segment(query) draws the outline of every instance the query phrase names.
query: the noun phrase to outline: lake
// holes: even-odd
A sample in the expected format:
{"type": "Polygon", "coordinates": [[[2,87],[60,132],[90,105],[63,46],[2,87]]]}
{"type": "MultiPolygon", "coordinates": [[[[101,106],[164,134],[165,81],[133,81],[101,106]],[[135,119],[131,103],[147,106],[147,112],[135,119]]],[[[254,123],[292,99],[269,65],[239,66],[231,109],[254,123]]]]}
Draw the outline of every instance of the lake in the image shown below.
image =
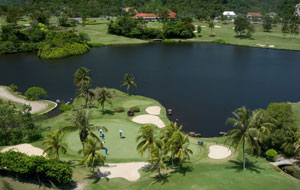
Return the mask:
{"type": "Polygon", "coordinates": [[[128,72],[134,75],[136,79],[137,87],[133,89],[132,93],[154,98],[167,108],[173,109],[174,113],[171,120],[179,119],[179,123],[184,125],[184,131],[196,131],[207,137],[217,136],[220,131],[226,131],[231,128],[225,125],[226,118],[230,116],[233,110],[244,105],[251,109],[264,108],[271,102],[291,101],[295,102],[300,100],[300,51],[286,51],[254,48],[206,43],[191,43],[159,44],[112,46],[94,48],[85,55],[71,57],[59,60],[42,60],[33,54],[0,55],[0,84],[7,85],[15,83],[23,93],[28,87],[37,86],[44,88],[48,93],[48,98],[52,100],[58,99],[67,101],[74,97],[75,89],[73,82],[74,73],[79,67],[84,66],[91,70],[94,86],[116,88],[125,91],[120,85],[123,75],[128,72]]]}

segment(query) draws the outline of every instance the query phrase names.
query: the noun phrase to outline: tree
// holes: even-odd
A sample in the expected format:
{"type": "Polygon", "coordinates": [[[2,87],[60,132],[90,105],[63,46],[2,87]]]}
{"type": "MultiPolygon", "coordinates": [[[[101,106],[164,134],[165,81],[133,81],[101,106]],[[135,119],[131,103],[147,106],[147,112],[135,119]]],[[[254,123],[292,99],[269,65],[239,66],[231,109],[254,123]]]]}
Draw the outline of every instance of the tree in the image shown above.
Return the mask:
{"type": "Polygon", "coordinates": [[[200,34],[202,30],[201,26],[197,26],[197,33],[200,34]]]}
{"type": "Polygon", "coordinates": [[[39,100],[41,98],[45,98],[47,97],[47,93],[43,88],[37,87],[32,87],[28,89],[25,93],[25,97],[29,100],[36,101],[34,100],[39,100]]]}
{"type": "Polygon", "coordinates": [[[79,151],[80,154],[83,153],[84,157],[80,162],[80,164],[87,164],[87,166],[91,167],[93,172],[94,172],[94,170],[95,166],[100,165],[98,164],[104,165],[105,161],[105,156],[104,158],[103,154],[99,151],[104,149],[104,147],[102,143],[92,138],[88,138],[86,142],[86,147],[80,150],[79,151]]]}
{"type": "MultiPolygon", "coordinates": [[[[101,141],[100,140],[97,135],[92,132],[92,131],[97,129],[99,127],[93,126],[93,125],[89,123],[89,112],[86,111],[82,109],[80,109],[74,113],[72,120],[73,118],[73,125],[71,126],[64,127],[62,130],[62,132],[71,132],[79,130],[79,132],[80,140],[84,149],[86,139],[90,136],[94,137],[97,141],[101,141]]],[[[101,128],[107,131],[107,130],[105,127],[101,128]]]]}
{"type": "Polygon", "coordinates": [[[282,33],[284,37],[288,32],[289,34],[289,26],[287,21],[285,19],[282,24],[281,33],[282,31],[282,33]]]}
{"type": "Polygon", "coordinates": [[[123,80],[121,84],[121,86],[127,86],[127,93],[129,96],[129,91],[131,87],[132,86],[136,86],[136,83],[135,83],[133,75],[129,74],[130,73],[126,73],[124,76],[123,80]]]}
{"type": "Polygon", "coordinates": [[[263,28],[265,32],[270,32],[272,28],[272,24],[273,22],[271,17],[270,16],[266,16],[263,21],[263,28]]]}
{"type": "Polygon", "coordinates": [[[77,94],[79,98],[83,98],[85,101],[85,107],[86,109],[89,101],[89,97],[93,96],[93,92],[90,88],[91,84],[87,81],[83,81],[83,83],[82,81],[77,91],[77,94]]]}
{"type": "Polygon", "coordinates": [[[169,149],[173,158],[178,158],[179,162],[178,163],[178,170],[180,171],[183,164],[188,160],[190,160],[190,154],[193,154],[193,152],[190,148],[189,150],[189,136],[184,134],[178,130],[173,133],[169,141],[167,141],[166,146],[167,147],[169,147],[169,149]]]}
{"type": "Polygon", "coordinates": [[[234,24],[235,25],[234,29],[236,33],[239,37],[241,37],[246,34],[246,37],[251,37],[251,36],[254,31],[254,27],[253,27],[248,19],[243,17],[239,17],[235,19],[234,24]]]}
{"type": "Polygon", "coordinates": [[[150,161],[152,158],[153,149],[156,147],[161,147],[162,145],[162,141],[158,139],[155,138],[154,133],[154,128],[150,125],[146,125],[142,127],[141,127],[139,131],[139,135],[137,136],[136,141],[138,142],[137,149],[140,155],[143,155],[144,152],[148,150],[149,156],[150,161]]]}
{"type": "Polygon", "coordinates": [[[92,95],[92,90],[91,92],[90,87],[92,83],[91,75],[89,70],[88,69],[84,67],[80,67],[75,73],[74,78],[74,84],[79,87],[77,92],[79,97],[81,97],[85,99],[85,107],[87,107],[89,95],[92,95]]]}
{"type": "Polygon", "coordinates": [[[50,157],[54,157],[55,159],[59,160],[59,153],[60,149],[63,153],[66,153],[67,151],[67,144],[64,142],[63,141],[64,134],[60,131],[56,130],[58,131],[51,132],[51,133],[47,135],[42,144],[47,146],[45,150],[44,149],[44,153],[48,153],[46,154],[50,156],[50,157]]]}
{"type": "Polygon", "coordinates": [[[242,107],[237,109],[233,112],[234,117],[230,118],[227,119],[226,124],[231,124],[237,129],[234,129],[229,131],[229,135],[226,141],[229,140],[231,144],[230,146],[234,146],[236,150],[237,150],[240,145],[242,144],[243,159],[243,169],[244,171],[246,167],[245,164],[245,144],[247,140],[248,144],[252,151],[252,153],[255,148],[260,154],[260,147],[257,140],[259,131],[254,127],[256,120],[254,119],[258,116],[256,114],[252,114],[249,110],[246,109],[246,107],[242,107]]]}
{"type": "Polygon", "coordinates": [[[163,148],[155,147],[152,151],[152,156],[150,160],[148,161],[150,162],[152,167],[150,168],[153,170],[157,170],[159,177],[160,178],[162,177],[161,170],[162,169],[166,169],[167,167],[165,163],[165,155],[163,150],[161,149],[163,148]]]}
{"type": "Polygon", "coordinates": [[[211,30],[211,37],[213,34],[213,30],[215,26],[214,27],[214,22],[212,21],[209,22],[209,27],[211,30]]]}
{"type": "Polygon", "coordinates": [[[105,88],[101,88],[99,92],[99,94],[97,94],[97,99],[100,104],[102,108],[102,111],[104,111],[104,106],[106,102],[110,104],[111,106],[112,104],[112,100],[111,102],[112,97],[111,93],[105,88]]]}
{"type": "Polygon", "coordinates": [[[74,83],[76,86],[80,86],[82,83],[86,81],[87,82],[91,84],[92,82],[90,71],[89,69],[88,71],[88,69],[84,67],[80,67],[75,73],[74,78],[74,83]]]}
{"type": "Polygon", "coordinates": [[[299,20],[298,16],[294,16],[292,17],[291,17],[289,26],[289,30],[292,36],[293,35],[294,37],[299,34],[299,20]]]}

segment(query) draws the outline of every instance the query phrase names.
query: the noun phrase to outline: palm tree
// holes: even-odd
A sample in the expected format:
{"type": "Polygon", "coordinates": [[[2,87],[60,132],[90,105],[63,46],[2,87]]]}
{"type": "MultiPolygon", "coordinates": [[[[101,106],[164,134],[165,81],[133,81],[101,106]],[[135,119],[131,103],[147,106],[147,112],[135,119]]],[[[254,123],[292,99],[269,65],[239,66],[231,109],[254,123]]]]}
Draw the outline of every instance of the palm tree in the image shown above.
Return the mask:
{"type": "Polygon", "coordinates": [[[87,108],[88,102],[90,98],[91,100],[90,96],[91,97],[94,95],[92,90],[90,88],[91,84],[87,81],[83,81],[83,83],[82,81],[78,89],[77,94],[79,98],[84,98],[85,100],[85,108],[87,108]]]}
{"type": "Polygon", "coordinates": [[[286,130],[286,134],[284,138],[284,142],[281,146],[281,147],[284,151],[285,152],[291,155],[292,154],[298,151],[296,150],[299,149],[298,143],[300,138],[300,132],[295,131],[291,128],[287,127],[289,128],[284,129],[286,130]]]}
{"type": "Polygon", "coordinates": [[[163,177],[162,176],[161,171],[161,169],[166,169],[167,167],[165,163],[165,156],[164,152],[161,148],[157,147],[155,147],[152,151],[152,158],[148,161],[150,162],[152,167],[151,166],[151,170],[152,170],[156,169],[158,172],[159,178],[163,177]]]}
{"type": "MultiPolygon", "coordinates": [[[[79,130],[79,132],[80,140],[84,149],[84,145],[86,140],[89,135],[93,137],[98,141],[100,141],[100,140],[97,135],[92,132],[93,131],[98,129],[99,127],[93,126],[93,125],[89,123],[89,112],[82,109],[78,109],[73,116],[73,121],[74,125],[70,126],[67,126],[62,129],[62,131],[67,132],[71,132],[79,130]]],[[[105,127],[101,127],[103,130],[107,131],[107,129],[105,127]]]]}
{"type": "Polygon", "coordinates": [[[92,83],[91,74],[90,75],[90,70],[88,70],[88,69],[84,67],[80,67],[75,73],[74,78],[74,83],[76,86],[80,86],[82,83],[83,82],[88,82],[90,84],[92,83]]]}
{"type": "Polygon", "coordinates": [[[44,153],[48,153],[46,154],[50,156],[50,157],[54,157],[54,158],[59,160],[59,153],[60,149],[63,153],[66,153],[67,151],[67,145],[64,141],[63,143],[63,138],[64,134],[60,131],[56,130],[58,131],[51,132],[51,133],[47,135],[42,144],[47,146],[45,150],[44,149],[44,153]]]}
{"type": "Polygon", "coordinates": [[[104,111],[104,108],[105,102],[110,103],[108,104],[112,105],[112,100],[111,102],[112,97],[111,93],[105,88],[101,88],[101,90],[99,92],[97,99],[100,104],[102,108],[102,111],[104,111]]]}
{"type": "Polygon", "coordinates": [[[247,141],[252,153],[255,148],[259,154],[260,152],[260,147],[258,143],[259,131],[255,126],[257,114],[253,114],[243,106],[243,107],[236,109],[233,113],[234,117],[230,118],[227,119],[226,124],[232,124],[236,129],[229,131],[229,135],[227,140],[231,141],[231,146],[233,146],[237,149],[242,143],[243,159],[243,170],[245,170],[245,145],[246,141],[247,141]]]}
{"type": "Polygon", "coordinates": [[[139,135],[137,136],[136,141],[139,142],[137,146],[137,151],[138,149],[139,154],[143,155],[144,152],[148,150],[149,154],[149,158],[151,161],[153,150],[156,147],[161,147],[162,145],[162,141],[158,139],[155,138],[154,133],[154,128],[150,125],[146,125],[142,127],[141,127],[139,131],[139,135]]]}
{"type": "Polygon", "coordinates": [[[211,30],[211,36],[213,34],[213,30],[215,26],[214,27],[214,22],[212,21],[209,22],[209,27],[211,30]]]}
{"type": "Polygon", "coordinates": [[[86,142],[86,147],[80,150],[79,151],[80,154],[83,153],[84,157],[80,162],[80,164],[87,164],[87,166],[91,167],[93,172],[94,172],[95,165],[96,167],[99,163],[104,166],[105,158],[100,151],[101,150],[105,149],[104,148],[103,144],[92,138],[88,138],[86,142]]]}
{"type": "MultiPolygon", "coordinates": [[[[166,155],[167,155],[170,150],[168,144],[169,144],[168,141],[170,141],[171,138],[174,133],[178,131],[182,131],[181,130],[183,126],[182,125],[178,127],[176,122],[171,122],[167,125],[161,130],[160,138],[164,143],[164,151],[166,155]]],[[[172,163],[173,166],[173,164],[174,158],[172,154],[171,153],[170,159],[172,163]]]]}
{"type": "Polygon", "coordinates": [[[298,153],[296,152],[300,151],[300,132],[297,132],[297,136],[296,134],[297,138],[297,140],[294,144],[295,149],[294,153],[298,153]]]}
{"type": "Polygon", "coordinates": [[[132,75],[128,73],[127,72],[124,76],[124,80],[122,81],[121,86],[127,86],[127,93],[129,96],[129,91],[131,87],[132,86],[136,86],[136,83],[135,83],[133,75],[132,75]]]}
{"type": "Polygon", "coordinates": [[[166,146],[170,148],[169,149],[171,153],[171,157],[177,157],[179,161],[178,169],[181,170],[181,167],[186,160],[190,160],[190,154],[193,154],[193,152],[190,148],[189,150],[189,139],[188,135],[184,135],[183,133],[179,131],[175,131],[168,142],[167,142],[166,146]]]}

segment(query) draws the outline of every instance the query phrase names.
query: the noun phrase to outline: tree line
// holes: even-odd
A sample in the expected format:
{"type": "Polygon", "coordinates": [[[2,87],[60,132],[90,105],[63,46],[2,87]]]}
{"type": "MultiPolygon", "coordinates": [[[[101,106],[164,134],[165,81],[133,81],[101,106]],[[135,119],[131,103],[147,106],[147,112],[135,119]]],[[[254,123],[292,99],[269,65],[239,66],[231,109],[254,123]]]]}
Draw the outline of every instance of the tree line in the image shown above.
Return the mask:
{"type": "Polygon", "coordinates": [[[257,12],[259,11],[265,13],[273,11],[278,13],[281,17],[290,16],[294,13],[295,5],[300,2],[297,0],[213,0],[209,1],[205,0],[133,0],[70,0],[66,1],[60,0],[22,0],[20,1],[10,1],[2,2],[0,9],[0,14],[6,14],[10,7],[14,6],[18,6],[26,13],[31,13],[39,10],[43,10],[43,12],[58,16],[63,12],[67,14],[70,17],[86,17],[111,16],[119,16],[123,14],[122,8],[127,7],[135,7],[139,12],[154,13],[160,13],[165,12],[166,9],[170,9],[177,13],[182,17],[187,17],[187,16],[199,19],[213,18],[220,15],[225,10],[233,10],[238,13],[246,14],[248,12],[257,12]]]}

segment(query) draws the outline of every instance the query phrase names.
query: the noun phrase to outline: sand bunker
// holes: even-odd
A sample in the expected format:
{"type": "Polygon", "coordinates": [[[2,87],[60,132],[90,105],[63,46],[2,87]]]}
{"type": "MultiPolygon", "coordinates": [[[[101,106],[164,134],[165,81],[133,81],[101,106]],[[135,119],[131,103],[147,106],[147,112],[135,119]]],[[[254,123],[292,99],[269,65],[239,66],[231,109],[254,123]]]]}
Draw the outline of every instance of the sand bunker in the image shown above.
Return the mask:
{"type": "Polygon", "coordinates": [[[132,163],[127,163],[111,164],[107,164],[104,166],[99,167],[99,174],[98,172],[99,177],[110,178],[123,178],[129,181],[135,181],[139,179],[140,177],[138,170],[148,165],[148,163],[144,162],[130,162],[132,163]]]}
{"type": "Polygon", "coordinates": [[[209,152],[208,157],[212,159],[223,159],[229,157],[231,154],[231,150],[228,148],[224,146],[217,145],[213,145],[209,147],[209,152]]]}
{"type": "Polygon", "coordinates": [[[5,148],[0,151],[2,152],[6,152],[10,150],[17,151],[15,152],[20,152],[28,155],[29,156],[46,156],[44,155],[43,154],[43,150],[39,148],[35,147],[30,144],[19,144],[21,145],[10,146],[5,148]]]}
{"type": "Polygon", "coordinates": [[[150,106],[152,107],[147,107],[146,110],[147,113],[153,115],[160,115],[161,109],[159,106],[150,106]]]}
{"type": "Polygon", "coordinates": [[[47,109],[48,105],[46,102],[40,101],[29,101],[25,100],[22,98],[14,95],[9,92],[6,87],[1,87],[0,85],[0,99],[2,99],[6,101],[9,101],[17,103],[22,104],[30,105],[32,109],[30,112],[32,114],[40,112],[46,109],[47,109]]]}
{"type": "Polygon", "coordinates": [[[136,123],[143,124],[151,124],[155,125],[160,128],[166,127],[165,126],[165,125],[161,119],[157,116],[153,115],[149,115],[145,114],[147,115],[140,115],[133,118],[132,121],[136,123]]]}

